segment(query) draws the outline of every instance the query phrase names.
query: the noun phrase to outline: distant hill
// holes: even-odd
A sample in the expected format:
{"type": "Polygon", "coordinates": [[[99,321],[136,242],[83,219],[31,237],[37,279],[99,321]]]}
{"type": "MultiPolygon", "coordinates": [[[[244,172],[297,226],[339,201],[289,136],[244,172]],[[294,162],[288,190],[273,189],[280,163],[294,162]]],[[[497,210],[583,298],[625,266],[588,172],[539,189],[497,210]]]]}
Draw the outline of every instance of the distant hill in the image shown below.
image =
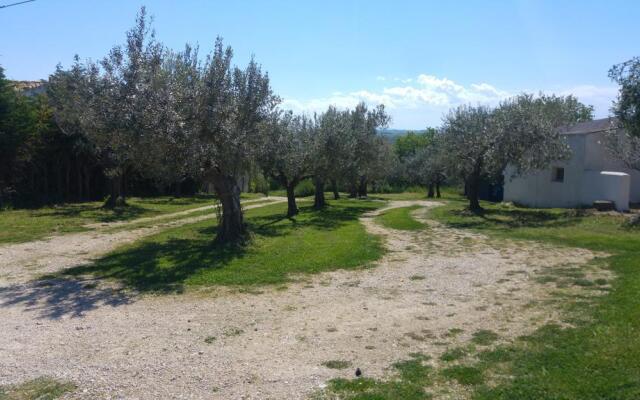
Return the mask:
{"type": "Polygon", "coordinates": [[[44,93],[46,89],[46,81],[41,80],[39,81],[9,81],[9,84],[13,86],[14,90],[15,90],[27,96],[33,96],[44,93]]]}
{"type": "Polygon", "coordinates": [[[379,131],[385,136],[388,137],[391,141],[395,141],[397,137],[405,135],[408,132],[412,131],[417,133],[421,133],[425,132],[425,130],[421,130],[401,129],[383,129],[379,131]]]}

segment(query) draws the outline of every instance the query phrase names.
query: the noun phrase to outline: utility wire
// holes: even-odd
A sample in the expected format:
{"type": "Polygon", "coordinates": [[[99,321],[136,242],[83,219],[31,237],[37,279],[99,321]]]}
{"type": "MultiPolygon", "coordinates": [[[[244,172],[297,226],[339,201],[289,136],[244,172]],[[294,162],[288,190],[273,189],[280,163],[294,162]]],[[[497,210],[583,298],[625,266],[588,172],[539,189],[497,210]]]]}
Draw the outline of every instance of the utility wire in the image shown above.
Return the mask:
{"type": "Polygon", "coordinates": [[[22,4],[37,1],[35,0],[24,0],[26,1],[22,1],[5,5],[0,5],[0,9],[1,9],[5,8],[22,4]]]}

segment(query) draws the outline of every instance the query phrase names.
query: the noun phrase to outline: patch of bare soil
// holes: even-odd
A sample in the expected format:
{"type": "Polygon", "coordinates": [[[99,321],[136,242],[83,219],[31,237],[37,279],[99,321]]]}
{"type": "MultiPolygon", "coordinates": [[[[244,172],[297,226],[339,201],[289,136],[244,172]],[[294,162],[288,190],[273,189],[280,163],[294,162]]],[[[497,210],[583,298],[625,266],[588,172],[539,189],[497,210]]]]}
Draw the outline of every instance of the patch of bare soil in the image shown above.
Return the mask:
{"type": "MultiPolygon", "coordinates": [[[[0,288],[0,384],[14,383],[44,375],[74,381],[80,389],[65,398],[78,399],[113,398],[157,399],[302,399],[323,387],[330,378],[351,377],[358,366],[366,376],[384,377],[392,363],[418,351],[436,358],[450,346],[468,341],[478,329],[494,330],[502,341],[526,333],[557,316],[551,307],[531,307],[530,303],[544,299],[555,289],[536,280],[540,272],[560,266],[585,264],[596,255],[588,251],[527,243],[494,242],[483,236],[447,228],[430,221],[427,230],[410,232],[390,230],[376,224],[373,219],[382,209],[364,216],[361,221],[370,232],[384,236],[389,253],[373,268],[355,271],[340,271],[300,277],[286,288],[266,288],[253,294],[223,290],[164,297],[127,295],[83,282],[50,282],[46,285],[20,284],[0,288]],[[348,361],[352,367],[344,370],[329,369],[321,364],[331,360],[348,361]]],[[[389,208],[418,204],[430,208],[438,203],[391,201],[389,208]]],[[[421,219],[425,210],[416,210],[421,219]]]]}
{"type": "MultiPolygon", "coordinates": [[[[169,214],[152,217],[147,217],[125,222],[115,222],[90,225],[95,230],[54,236],[41,240],[23,243],[0,246],[0,285],[5,285],[9,283],[24,282],[38,276],[89,262],[107,253],[124,244],[155,233],[168,228],[196,222],[215,217],[215,205],[211,205],[169,214]],[[189,217],[190,214],[210,209],[211,214],[189,217]],[[111,228],[128,226],[135,226],[131,229],[112,231],[111,228]]],[[[245,201],[242,206],[245,210],[285,201],[285,197],[271,197],[245,201]],[[263,200],[273,200],[267,204],[263,200]],[[260,204],[251,204],[259,201],[260,204]]]]}

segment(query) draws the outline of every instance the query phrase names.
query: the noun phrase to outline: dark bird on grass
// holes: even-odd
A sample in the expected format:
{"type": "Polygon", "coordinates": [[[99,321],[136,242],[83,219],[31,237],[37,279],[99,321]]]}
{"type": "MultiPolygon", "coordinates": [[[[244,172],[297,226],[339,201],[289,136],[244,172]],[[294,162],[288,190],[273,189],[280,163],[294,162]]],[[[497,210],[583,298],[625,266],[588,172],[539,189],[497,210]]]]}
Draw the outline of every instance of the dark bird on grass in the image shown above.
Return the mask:
{"type": "Polygon", "coordinates": [[[357,368],[355,372],[356,377],[360,377],[362,374],[362,370],[361,372],[360,368],[357,368]]]}

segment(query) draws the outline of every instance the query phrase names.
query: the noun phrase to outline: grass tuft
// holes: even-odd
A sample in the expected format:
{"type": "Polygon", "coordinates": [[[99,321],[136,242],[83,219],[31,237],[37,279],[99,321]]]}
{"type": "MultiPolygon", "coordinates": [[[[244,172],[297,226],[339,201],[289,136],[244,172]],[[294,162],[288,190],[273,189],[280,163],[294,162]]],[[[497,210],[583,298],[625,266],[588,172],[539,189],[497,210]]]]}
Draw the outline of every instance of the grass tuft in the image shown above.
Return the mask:
{"type": "Polygon", "coordinates": [[[74,391],[76,387],[73,383],[63,382],[47,377],[41,377],[16,385],[0,386],[0,400],[52,400],[57,399],[67,393],[74,391]]]}
{"type": "Polygon", "coordinates": [[[442,374],[445,378],[449,379],[454,380],[463,385],[478,385],[484,383],[484,378],[483,371],[480,369],[475,367],[460,365],[449,367],[442,370],[442,374]]]}
{"type": "Polygon", "coordinates": [[[330,360],[322,363],[323,366],[330,369],[344,369],[348,368],[352,365],[350,361],[342,360],[330,360]]]}
{"type": "Polygon", "coordinates": [[[487,346],[491,344],[496,341],[500,337],[496,333],[490,330],[477,330],[472,336],[471,341],[479,345],[487,346]]]}

